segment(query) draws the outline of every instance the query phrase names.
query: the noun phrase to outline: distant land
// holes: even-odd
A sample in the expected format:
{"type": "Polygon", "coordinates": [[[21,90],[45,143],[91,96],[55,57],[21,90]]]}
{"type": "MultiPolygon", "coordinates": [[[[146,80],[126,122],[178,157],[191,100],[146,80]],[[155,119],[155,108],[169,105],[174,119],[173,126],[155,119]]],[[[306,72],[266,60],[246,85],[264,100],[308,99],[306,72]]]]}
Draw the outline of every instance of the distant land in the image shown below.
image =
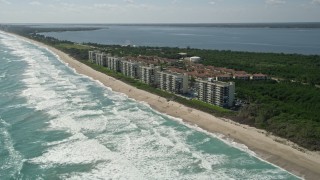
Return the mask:
{"type": "Polygon", "coordinates": [[[97,24],[95,23],[90,23],[72,24],[50,23],[22,23],[24,24],[17,23],[7,24],[10,25],[17,25],[30,26],[40,28],[51,27],[88,27],[86,26],[94,27],[98,27],[102,28],[108,26],[158,26],[179,27],[213,27],[234,28],[320,28],[320,22],[285,22],[281,23],[128,23],[130,24],[122,23],[124,24],[116,23],[117,24],[111,23],[112,24],[106,23],[97,24]]]}
{"type": "MultiPolygon", "coordinates": [[[[158,24],[151,24],[153,23],[147,24],[114,24],[114,25],[134,26],[151,26],[149,25],[156,26],[162,26],[191,27],[217,27],[242,28],[240,27],[247,28],[320,28],[320,22],[310,22],[306,23],[188,23],[174,24],[168,23],[158,24]]],[[[113,24],[109,24],[109,25],[113,25],[113,24]]]]}
{"type": "MultiPolygon", "coordinates": [[[[250,24],[117,24],[57,24],[49,24],[27,25],[28,27],[32,27],[37,29],[41,29],[42,35],[53,37],[61,40],[65,40],[80,43],[93,43],[113,45],[130,45],[139,46],[162,47],[178,47],[182,48],[186,47],[202,49],[229,50],[236,51],[259,52],[268,52],[292,54],[299,54],[312,55],[320,53],[320,45],[318,40],[320,37],[320,28],[314,25],[305,23],[298,25],[287,23],[281,24],[252,24],[253,28],[249,27],[250,24]],[[80,31],[84,28],[95,28],[100,29],[95,31],[87,31],[91,29],[80,31]],[[279,28],[281,27],[292,27],[290,28],[279,28]],[[60,32],[63,30],[69,32],[60,32]],[[228,25],[231,27],[223,27],[228,25]],[[310,28],[302,28],[307,26],[310,28]],[[74,31],[76,28],[77,32],[74,31]]],[[[317,24],[320,27],[320,23],[317,24]]]]}

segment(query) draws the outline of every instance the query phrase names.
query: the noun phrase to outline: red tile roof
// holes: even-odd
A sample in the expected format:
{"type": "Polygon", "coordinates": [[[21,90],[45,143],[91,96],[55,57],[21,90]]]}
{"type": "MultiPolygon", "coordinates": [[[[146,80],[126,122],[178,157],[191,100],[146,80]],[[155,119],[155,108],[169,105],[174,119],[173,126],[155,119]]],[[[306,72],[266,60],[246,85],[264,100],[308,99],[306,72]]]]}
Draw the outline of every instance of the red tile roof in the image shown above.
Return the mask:
{"type": "Polygon", "coordinates": [[[259,73],[260,74],[253,74],[253,77],[267,77],[267,75],[259,73]]]}
{"type": "Polygon", "coordinates": [[[216,75],[216,77],[221,77],[229,78],[233,77],[229,74],[218,74],[220,75],[216,75]]]}
{"type": "Polygon", "coordinates": [[[250,77],[250,75],[248,74],[235,74],[234,77],[250,77]]]}

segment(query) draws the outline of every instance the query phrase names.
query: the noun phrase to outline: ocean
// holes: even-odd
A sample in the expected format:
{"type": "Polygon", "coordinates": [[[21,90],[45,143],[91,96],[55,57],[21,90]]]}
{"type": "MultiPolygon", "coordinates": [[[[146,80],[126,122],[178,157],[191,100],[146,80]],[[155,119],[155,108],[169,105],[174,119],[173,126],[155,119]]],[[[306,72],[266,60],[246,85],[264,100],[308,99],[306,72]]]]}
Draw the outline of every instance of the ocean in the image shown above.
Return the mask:
{"type": "Polygon", "coordinates": [[[115,92],[90,78],[77,73],[60,60],[58,56],[46,49],[7,34],[0,32],[0,176],[0,180],[15,179],[178,179],[297,179],[297,177],[282,169],[260,159],[243,145],[228,140],[221,135],[206,132],[198,128],[184,123],[180,120],[158,112],[143,102],[138,102],[120,93],[115,92]]]}
{"type": "MultiPolygon", "coordinates": [[[[158,26],[146,25],[142,26],[136,25],[127,26],[123,25],[103,25],[102,29],[91,31],[75,31],[42,33],[43,35],[54,37],[61,40],[67,40],[80,43],[87,42],[111,45],[129,45],[159,47],[171,47],[208,49],[223,50],[258,52],[267,52],[293,54],[320,55],[320,28],[266,28],[258,27],[254,28],[238,27],[203,27],[167,26],[158,26]]],[[[44,24],[38,27],[46,27],[44,24]]],[[[91,27],[89,24],[83,27],[91,27]]]]}

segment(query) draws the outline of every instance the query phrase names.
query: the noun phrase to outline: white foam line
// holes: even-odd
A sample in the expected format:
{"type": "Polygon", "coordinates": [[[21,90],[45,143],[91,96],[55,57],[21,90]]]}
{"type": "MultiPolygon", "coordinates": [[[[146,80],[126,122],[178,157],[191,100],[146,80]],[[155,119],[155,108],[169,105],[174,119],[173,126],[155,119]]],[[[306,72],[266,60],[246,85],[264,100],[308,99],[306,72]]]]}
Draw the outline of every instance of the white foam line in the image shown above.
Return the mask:
{"type": "Polygon", "coordinates": [[[96,80],[89,76],[82,74],[78,73],[75,68],[74,68],[68,65],[70,64],[66,62],[61,59],[59,55],[55,53],[48,48],[36,43],[29,41],[25,39],[20,38],[16,36],[12,35],[14,37],[28,43],[33,45],[41,49],[43,49],[47,51],[53,55],[63,64],[71,70],[76,74],[86,78],[97,83],[100,87],[104,88],[124,97],[128,98],[128,96],[124,93],[118,92],[113,90],[112,88],[105,85],[100,81],[98,80],[96,80]]]}
{"type": "Polygon", "coordinates": [[[183,119],[172,116],[165,113],[162,113],[152,108],[147,102],[143,101],[137,101],[134,99],[130,98],[130,99],[139,103],[153,111],[155,113],[161,116],[164,116],[177,122],[199,132],[201,132],[211,136],[220,140],[232,147],[234,147],[238,149],[254,156],[256,156],[256,154],[243,144],[242,144],[232,141],[232,139],[228,138],[226,140],[226,136],[222,134],[218,133],[213,133],[208,131],[201,128],[196,125],[192,125],[183,121],[183,119]]]}
{"type": "Polygon", "coordinates": [[[99,80],[95,80],[95,79],[91,77],[77,72],[76,69],[70,66],[69,63],[66,62],[61,59],[59,55],[55,53],[46,47],[44,47],[40,45],[34,43],[26,40],[24,40],[24,41],[36,46],[42,49],[44,49],[49,52],[53,55],[63,64],[75,73],[75,74],[80,75],[80,76],[95,82],[101,87],[111,91],[117,94],[119,94],[125,97],[129,97],[126,94],[115,91],[114,92],[112,88],[105,85],[100,81],[99,80]]]}
{"type": "Polygon", "coordinates": [[[225,135],[218,133],[213,133],[203,129],[199,127],[195,124],[194,125],[184,122],[183,119],[174,117],[165,113],[162,113],[152,108],[147,102],[143,101],[138,101],[134,99],[130,98],[130,99],[147,107],[154,112],[159,115],[161,115],[180,123],[181,124],[186,126],[191,129],[204,133],[214,138],[218,139],[231,147],[232,147],[247,153],[252,156],[258,159],[263,162],[267,163],[275,167],[280,169],[285,172],[287,172],[292,175],[300,179],[304,179],[286,170],[281,167],[274,164],[265,160],[257,155],[254,151],[250,150],[246,145],[239,143],[235,142],[233,139],[229,138],[228,139],[225,135]]]}
{"type": "Polygon", "coordinates": [[[22,40],[30,44],[34,45],[39,48],[42,49],[43,49],[49,52],[53,55],[63,64],[75,73],[75,74],[80,75],[80,76],[95,82],[101,87],[111,91],[117,94],[121,95],[125,97],[129,97],[124,93],[121,93],[113,90],[112,88],[105,85],[102,82],[91,77],[83,74],[78,73],[75,68],[71,67],[68,63],[62,60],[59,55],[55,53],[48,48],[37,44],[27,40],[23,39],[22,40]]]}
{"type": "Polygon", "coordinates": [[[4,72],[0,74],[0,79],[2,79],[6,77],[7,71],[4,72]]]}
{"type": "Polygon", "coordinates": [[[226,136],[222,134],[218,133],[213,133],[208,131],[201,128],[196,125],[192,125],[183,121],[183,119],[174,117],[165,113],[158,112],[157,110],[151,108],[151,107],[148,103],[144,102],[142,102],[143,105],[147,104],[146,108],[147,107],[150,108],[152,111],[158,114],[163,115],[169,118],[170,119],[174,120],[179,123],[199,132],[205,133],[206,134],[214,138],[216,138],[220,140],[231,147],[235,148],[247,153],[252,156],[260,160],[261,161],[271,165],[282,170],[282,171],[287,172],[291,175],[299,179],[305,179],[302,177],[300,177],[290,172],[279,166],[267,161],[260,157],[253,151],[249,149],[246,145],[239,143],[236,142],[229,138],[226,138],[226,136]]]}
{"type": "Polygon", "coordinates": [[[2,165],[1,169],[10,169],[10,168],[14,169],[14,172],[10,174],[13,175],[14,175],[20,172],[23,166],[24,160],[22,155],[16,150],[15,149],[10,135],[6,128],[10,126],[11,125],[6,122],[0,117],[0,124],[3,124],[3,127],[0,127],[0,133],[2,136],[4,143],[4,148],[6,148],[9,154],[9,162],[7,162],[3,167],[2,165]]]}
{"type": "MultiPolygon", "coordinates": [[[[189,158],[193,152],[200,155],[193,154],[193,156],[199,164],[199,166],[205,168],[210,172],[202,172],[207,176],[213,175],[207,165],[206,154],[203,154],[194,150],[193,147],[185,143],[186,132],[178,132],[171,128],[163,126],[155,126],[157,127],[150,126],[150,119],[146,119],[146,116],[150,115],[150,112],[146,112],[141,110],[132,114],[129,109],[120,114],[125,118],[118,118],[122,120],[133,115],[135,118],[130,120],[138,123],[142,121],[135,121],[141,118],[145,119],[142,123],[145,124],[147,129],[145,133],[141,132],[134,132],[128,135],[130,138],[128,140],[124,137],[114,136],[116,137],[108,137],[102,141],[106,142],[114,141],[114,143],[120,145],[117,149],[123,153],[128,158],[140,167],[144,169],[147,168],[144,172],[148,172],[154,174],[165,172],[164,177],[159,179],[172,178],[179,169],[187,169],[189,165],[193,166],[195,161],[189,158]],[[154,160],[149,161],[149,157],[154,160]],[[159,157],[161,161],[156,161],[159,157]],[[171,169],[164,169],[168,167],[171,169]],[[177,159],[178,156],[182,157],[177,159]],[[157,147],[155,151],[154,147],[157,147]],[[184,154],[180,152],[188,153],[184,154]],[[160,163],[164,161],[166,163],[160,163]],[[147,139],[143,137],[148,137],[147,139]]],[[[209,162],[214,165],[220,162],[225,157],[209,154],[213,159],[209,162]]],[[[120,127],[121,131],[124,128],[120,127]]]]}

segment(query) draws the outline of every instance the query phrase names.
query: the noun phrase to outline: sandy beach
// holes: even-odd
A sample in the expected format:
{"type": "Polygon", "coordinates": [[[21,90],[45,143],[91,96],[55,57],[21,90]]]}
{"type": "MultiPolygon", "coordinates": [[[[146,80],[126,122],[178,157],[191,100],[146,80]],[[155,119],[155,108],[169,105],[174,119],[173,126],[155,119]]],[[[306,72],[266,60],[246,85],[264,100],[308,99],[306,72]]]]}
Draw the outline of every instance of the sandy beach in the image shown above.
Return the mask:
{"type": "Polygon", "coordinates": [[[270,135],[264,131],[244,125],[239,124],[227,119],[222,119],[200,111],[186,107],[178,103],[170,101],[153,94],[138,89],[97,71],[83,64],[64,53],[54,48],[32,40],[21,37],[19,37],[38,45],[46,47],[59,56],[62,61],[63,61],[73,68],[79,73],[90,77],[101,82],[106,86],[112,88],[114,91],[126,94],[127,96],[136,100],[146,102],[153,108],[161,112],[177,118],[181,118],[185,122],[199,127],[209,132],[223,134],[225,139],[231,139],[238,143],[244,144],[259,157],[278,166],[279,166],[296,175],[305,179],[320,179],[320,152],[313,152],[301,149],[302,150],[297,150],[298,146],[281,138],[270,135]]]}

